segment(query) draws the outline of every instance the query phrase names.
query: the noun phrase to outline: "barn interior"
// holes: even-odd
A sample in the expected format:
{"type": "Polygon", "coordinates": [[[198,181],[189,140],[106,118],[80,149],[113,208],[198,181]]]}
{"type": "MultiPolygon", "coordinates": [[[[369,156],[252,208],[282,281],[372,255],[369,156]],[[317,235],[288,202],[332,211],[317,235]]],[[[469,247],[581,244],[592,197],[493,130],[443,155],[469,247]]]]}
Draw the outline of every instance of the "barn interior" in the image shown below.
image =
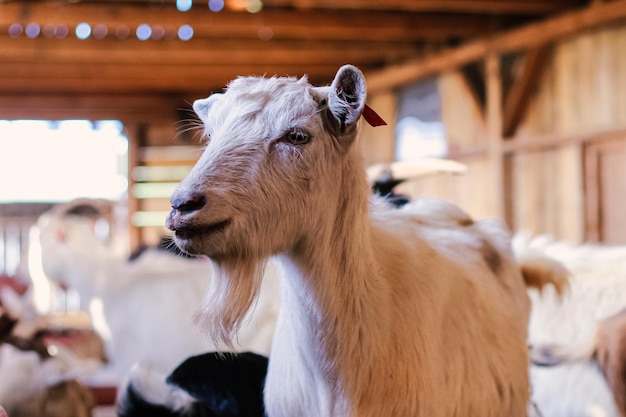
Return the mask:
{"type": "MultiPolygon", "coordinates": [[[[0,263],[1,287],[20,296],[4,295],[1,305],[11,305],[13,313],[46,328],[45,344],[85,348],[89,358],[111,355],[100,327],[94,321],[92,300],[103,302],[107,279],[121,281],[115,291],[131,293],[124,285],[159,263],[151,259],[127,269],[128,258],[138,260],[145,249],[166,245],[171,233],[165,227],[172,191],[193,167],[203,149],[202,132],[191,107],[195,100],[223,90],[230,80],[242,75],[307,77],[313,85],[328,85],[343,64],[354,64],[364,73],[368,90],[367,103],[387,124],[375,127],[362,122],[359,141],[372,180],[389,173],[399,181],[392,191],[411,200],[424,196],[442,198],[458,205],[475,218],[497,217],[519,236],[542,239],[538,245],[590,280],[592,259],[603,265],[601,277],[611,279],[594,289],[572,290],[572,304],[583,317],[577,338],[594,333],[598,323],[626,306],[626,219],[626,0],[189,0],[0,0],[0,263]],[[66,283],[84,255],[90,257],[83,266],[100,286],[89,294],[66,283]],[[63,246],[73,232],[91,235],[77,244],[91,254],[72,252],[63,246]],[[66,261],[53,278],[42,258],[66,261]],[[63,229],[67,213],[83,219],[70,230],[63,229]],[[610,255],[592,254],[590,248],[611,250],[610,255]]],[[[81,362],[82,381],[91,397],[90,415],[114,415],[115,395],[122,382],[113,371],[95,378],[81,362]]],[[[0,404],[11,412],[19,385],[2,387],[9,353],[0,357],[0,404]]],[[[624,417],[626,410],[612,399],[602,415],[624,417]]],[[[537,318],[535,325],[538,339],[555,342],[537,318]]],[[[0,321],[0,347],[11,337],[0,321]]],[[[127,297],[137,310],[151,308],[127,297]]],[[[59,416],[82,415],[65,409],[59,416]]],[[[113,291],[111,304],[123,298],[113,291]]],[[[557,342],[575,343],[566,335],[557,342]]]]}

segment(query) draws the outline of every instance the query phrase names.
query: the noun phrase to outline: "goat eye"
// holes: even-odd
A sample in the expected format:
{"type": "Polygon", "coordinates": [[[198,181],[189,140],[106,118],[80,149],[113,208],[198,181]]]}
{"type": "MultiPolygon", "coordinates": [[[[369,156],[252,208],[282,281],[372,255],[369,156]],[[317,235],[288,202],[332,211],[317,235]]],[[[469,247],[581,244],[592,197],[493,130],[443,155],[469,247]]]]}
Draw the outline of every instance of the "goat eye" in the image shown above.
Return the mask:
{"type": "Polygon", "coordinates": [[[285,139],[290,143],[296,145],[303,145],[309,142],[310,138],[310,136],[308,133],[301,130],[292,130],[287,134],[285,139]]]}

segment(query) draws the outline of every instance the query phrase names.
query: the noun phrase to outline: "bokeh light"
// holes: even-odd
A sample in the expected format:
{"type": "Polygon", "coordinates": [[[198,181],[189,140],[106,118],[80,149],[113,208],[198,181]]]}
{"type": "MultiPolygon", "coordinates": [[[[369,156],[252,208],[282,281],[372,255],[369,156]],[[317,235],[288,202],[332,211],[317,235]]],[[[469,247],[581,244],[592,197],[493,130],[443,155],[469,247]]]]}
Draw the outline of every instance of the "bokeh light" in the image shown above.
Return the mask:
{"type": "Polygon", "coordinates": [[[56,28],[56,26],[52,24],[46,24],[43,26],[42,33],[45,38],[50,38],[54,37],[56,28]]]}
{"type": "Polygon", "coordinates": [[[263,7],[263,4],[261,0],[248,0],[246,7],[246,10],[251,13],[257,13],[261,11],[263,7]]]}
{"type": "Polygon", "coordinates": [[[162,26],[158,25],[154,25],[153,27],[152,25],[152,36],[151,36],[153,40],[160,40],[164,38],[165,34],[165,28],[162,26]]]}
{"type": "Polygon", "coordinates": [[[184,41],[187,41],[193,38],[193,34],[194,34],[193,28],[189,25],[183,25],[179,27],[178,32],[178,38],[184,41]]]}
{"type": "Polygon", "coordinates": [[[147,24],[141,24],[137,27],[136,32],[136,37],[140,40],[144,41],[150,38],[152,34],[152,30],[150,26],[147,24]]]}
{"type": "Polygon", "coordinates": [[[41,32],[41,30],[40,26],[36,23],[30,23],[26,26],[25,31],[25,33],[27,37],[33,39],[37,37],[38,37],[41,32]]]}
{"type": "Polygon", "coordinates": [[[129,27],[124,25],[121,25],[115,28],[115,36],[120,40],[122,40],[127,39],[130,33],[130,29],[129,27]]]}
{"type": "Polygon", "coordinates": [[[61,24],[56,26],[54,32],[54,36],[59,39],[63,39],[66,38],[69,33],[69,29],[65,24],[61,24]]]}
{"type": "Polygon", "coordinates": [[[93,34],[94,38],[99,39],[103,39],[107,36],[108,32],[108,31],[107,27],[103,24],[96,24],[93,28],[93,34]]]}
{"type": "Polygon", "coordinates": [[[259,28],[258,33],[258,38],[263,41],[268,41],[272,39],[273,37],[273,31],[271,27],[267,26],[263,26],[259,28]]]}
{"type": "Polygon", "coordinates": [[[176,6],[179,11],[184,12],[185,12],[191,9],[192,5],[192,0],[177,0],[176,2],[176,6]]]}
{"type": "Polygon", "coordinates": [[[22,25],[18,23],[13,23],[15,24],[10,25],[8,29],[8,33],[10,37],[15,38],[16,38],[22,35],[23,31],[23,29],[22,25]]]}
{"type": "Polygon", "coordinates": [[[92,30],[90,25],[87,23],[84,22],[80,23],[76,26],[75,33],[77,37],[78,38],[82,40],[89,38],[91,35],[92,30]]]}
{"type": "Polygon", "coordinates": [[[209,0],[208,5],[209,9],[214,12],[219,12],[223,10],[224,6],[224,0],[209,0]]]}

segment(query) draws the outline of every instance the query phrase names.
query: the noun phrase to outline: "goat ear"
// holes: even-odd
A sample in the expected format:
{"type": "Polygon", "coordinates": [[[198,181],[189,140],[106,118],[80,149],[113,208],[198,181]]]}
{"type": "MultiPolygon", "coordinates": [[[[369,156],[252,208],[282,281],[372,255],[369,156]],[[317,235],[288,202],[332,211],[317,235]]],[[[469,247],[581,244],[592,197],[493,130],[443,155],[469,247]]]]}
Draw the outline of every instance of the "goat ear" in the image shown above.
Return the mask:
{"type": "Polygon", "coordinates": [[[357,124],[364,108],[366,96],[366,85],[364,77],[359,69],[351,65],[344,65],[337,73],[332,83],[328,96],[328,106],[333,118],[338,122],[338,129],[341,136],[354,137],[349,133],[354,133],[357,124]]]}
{"type": "Polygon", "coordinates": [[[213,94],[207,98],[195,100],[193,104],[193,110],[203,123],[206,123],[209,110],[212,104],[216,101],[220,94],[213,94]]]}

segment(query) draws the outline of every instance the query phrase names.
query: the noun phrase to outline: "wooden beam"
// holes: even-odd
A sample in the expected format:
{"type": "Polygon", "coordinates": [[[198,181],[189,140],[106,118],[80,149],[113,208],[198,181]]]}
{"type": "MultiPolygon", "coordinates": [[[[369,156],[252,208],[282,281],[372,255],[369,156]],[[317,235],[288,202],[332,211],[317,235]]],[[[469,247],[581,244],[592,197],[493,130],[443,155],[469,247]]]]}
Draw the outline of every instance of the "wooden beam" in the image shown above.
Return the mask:
{"type": "MultiPolygon", "coordinates": [[[[574,0],[447,0],[388,0],[382,1],[376,0],[263,0],[264,11],[276,7],[300,9],[306,9],[319,8],[337,10],[347,9],[374,10],[414,11],[427,12],[438,12],[442,11],[462,13],[525,14],[538,14],[551,13],[569,7],[576,7],[579,3],[574,0]]],[[[100,0],[112,4],[120,3],[133,4],[141,4],[142,0],[100,0]]],[[[174,6],[176,0],[160,0],[158,4],[174,6]]],[[[228,9],[230,1],[226,0],[224,6],[228,9]]]]}
{"type": "Polygon", "coordinates": [[[361,62],[369,60],[392,60],[417,54],[422,49],[413,43],[381,43],[358,42],[278,41],[274,42],[230,40],[225,40],[218,42],[199,40],[192,42],[162,41],[157,44],[135,40],[119,41],[115,39],[98,40],[94,39],[81,40],[73,38],[63,40],[42,38],[35,40],[22,37],[15,39],[0,38],[0,62],[32,64],[54,63],[63,64],[101,64],[175,66],[192,64],[210,66],[215,64],[244,65],[253,62],[262,65],[292,65],[296,63],[302,66],[330,63],[361,62]]]}
{"type": "Polygon", "coordinates": [[[127,94],[106,94],[87,95],[81,94],[43,95],[39,93],[27,95],[0,94],[0,119],[48,119],[52,120],[67,118],[69,113],[73,117],[93,120],[114,119],[121,120],[125,123],[142,123],[172,121],[178,120],[177,109],[187,109],[191,107],[190,101],[195,97],[186,97],[149,94],[145,95],[127,94]]]}
{"type": "Polygon", "coordinates": [[[584,237],[585,241],[594,242],[600,242],[602,238],[601,181],[601,173],[599,147],[595,146],[591,146],[583,149],[584,195],[583,193],[584,203],[584,237]]]}
{"type": "Polygon", "coordinates": [[[503,143],[503,152],[507,154],[521,152],[534,152],[578,144],[585,144],[620,139],[626,137],[626,126],[600,131],[596,130],[588,132],[583,132],[575,134],[557,134],[541,135],[530,137],[520,137],[503,143]]]}
{"type": "MultiPolygon", "coordinates": [[[[240,66],[214,65],[209,68],[205,65],[167,66],[156,69],[149,65],[120,66],[113,63],[92,65],[72,66],[61,64],[49,64],[38,66],[7,63],[0,63],[0,93],[27,91],[37,91],[43,93],[93,93],[105,91],[111,93],[137,92],[142,93],[157,93],[203,91],[206,95],[212,90],[223,88],[230,80],[242,74],[249,75],[259,75],[304,76],[304,68],[298,65],[244,65],[240,66]]],[[[335,64],[307,66],[306,73],[311,81],[329,83],[328,74],[334,74],[339,66],[335,64]]]]}
{"type": "Polygon", "coordinates": [[[626,0],[619,0],[612,2],[594,5],[579,11],[569,12],[560,16],[505,32],[495,37],[473,41],[454,49],[426,58],[413,59],[399,64],[389,66],[384,69],[367,73],[368,90],[372,92],[378,90],[395,88],[402,85],[407,84],[437,73],[455,69],[470,62],[478,61],[486,56],[488,52],[497,53],[504,53],[523,50],[550,43],[569,36],[604,25],[626,21],[626,0]]]}
{"type": "Polygon", "coordinates": [[[0,33],[7,34],[9,26],[15,23],[25,26],[30,23],[37,23],[41,28],[52,25],[66,25],[72,35],[77,24],[102,25],[107,28],[109,37],[115,37],[116,30],[123,29],[133,34],[140,24],[162,27],[168,37],[175,37],[177,29],[183,25],[190,25],[194,31],[194,38],[205,39],[267,39],[368,41],[372,42],[391,41],[403,42],[457,38],[489,33],[502,28],[506,18],[495,18],[491,16],[479,16],[469,19],[461,15],[401,13],[381,11],[376,13],[360,10],[307,10],[271,9],[258,14],[224,11],[216,14],[205,7],[198,7],[184,13],[178,11],[173,7],[150,8],[133,5],[108,5],[104,3],[46,3],[16,2],[0,3],[0,33]]]}
{"type": "Polygon", "coordinates": [[[524,62],[520,73],[516,78],[506,98],[504,106],[503,125],[503,137],[509,137],[513,136],[522,119],[526,113],[532,94],[536,91],[537,85],[549,56],[550,47],[544,45],[530,49],[525,53],[524,62]]]}
{"type": "MultiPolygon", "coordinates": [[[[139,123],[126,126],[126,133],[129,141],[128,160],[128,172],[132,175],[128,175],[128,190],[131,190],[135,184],[132,174],[133,169],[139,165],[139,149],[146,144],[146,124],[139,123]]],[[[141,210],[141,201],[134,196],[132,192],[128,191],[128,215],[127,222],[129,233],[129,245],[131,252],[139,248],[142,243],[142,234],[140,229],[133,224],[132,219],[133,214],[141,210]]]]}
{"type": "Polygon", "coordinates": [[[490,171],[491,183],[492,207],[493,215],[499,218],[505,218],[504,206],[505,202],[503,162],[502,141],[502,85],[500,61],[500,57],[496,53],[492,53],[487,56],[485,63],[486,91],[486,120],[488,145],[488,156],[491,167],[490,171]]]}
{"type": "Polygon", "coordinates": [[[542,14],[560,11],[566,8],[576,6],[575,2],[564,0],[509,0],[505,1],[499,0],[416,0],[409,1],[403,0],[343,0],[339,1],[335,0],[264,0],[264,6],[269,7],[295,7],[301,9],[321,8],[340,9],[383,10],[392,10],[428,12],[446,12],[488,14],[542,14]]]}
{"type": "MultiPolygon", "coordinates": [[[[582,144],[584,145],[622,139],[626,136],[626,126],[600,131],[596,130],[574,134],[555,134],[539,135],[527,137],[518,137],[508,141],[504,141],[502,145],[502,152],[505,156],[519,153],[540,152],[563,147],[574,144],[582,144]]],[[[471,149],[457,150],[451,150],[448,156],[452,159],[463,161],[482,158],[488,155],[488,147],[484,144],[471,149]]]]}

